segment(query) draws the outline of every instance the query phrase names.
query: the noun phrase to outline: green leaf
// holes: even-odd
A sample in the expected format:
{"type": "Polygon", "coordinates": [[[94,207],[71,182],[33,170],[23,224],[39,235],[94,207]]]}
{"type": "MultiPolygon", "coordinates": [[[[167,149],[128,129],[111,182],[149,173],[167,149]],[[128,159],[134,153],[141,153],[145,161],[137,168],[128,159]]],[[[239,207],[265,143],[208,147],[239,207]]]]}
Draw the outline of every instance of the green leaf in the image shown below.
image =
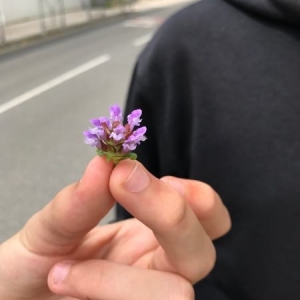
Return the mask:
{"type": "Polygon", "coordinates": [[[125,156],[125,158],[128,158],[132,160],[136,160],[137,158],[137,154],[135,153],[127,153],[125,156]]]}
{"type": "Polygon", "coordinates": [[[96,152],[99,156],[105,156],[107,160],[107,161],[111,161],[115,164],[119,163],[122,160],[127,159],[136,160],[137,158],[137,154],[135,153],[128,153],[124,154],[108,152],[109,151],[103,151],[99,149],[97,149],[96,152]]]}

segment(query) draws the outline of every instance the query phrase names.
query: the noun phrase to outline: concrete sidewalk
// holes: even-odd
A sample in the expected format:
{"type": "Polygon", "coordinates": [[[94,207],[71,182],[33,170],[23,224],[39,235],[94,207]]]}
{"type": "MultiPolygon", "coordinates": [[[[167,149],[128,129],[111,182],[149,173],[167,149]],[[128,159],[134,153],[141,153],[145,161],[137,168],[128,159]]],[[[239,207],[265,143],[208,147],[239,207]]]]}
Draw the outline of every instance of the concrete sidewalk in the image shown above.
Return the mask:
{"type": "Polygon", "coordinates": [[[95,23],[102,19],[108,19],[109,17],[121,15],[127,13],[143,12],[148,10],[170,6],[178,4],[187,3],[187,4],[191,2],[191,0],[139,0],[132,4],[125,6],[108,9],[96,9],[84,10],[68,13],[66,13],[65,17],[57,16],[54,18],[46,18],[42,23],[40,19],[32,20],[15,24],[6,24],[3,34],[4,36],[4,42],[0,46],[0,53],[7,52],[33,43],[38,40],[42,40],[57,34],[60,35],[73,29],[95,23]]]}

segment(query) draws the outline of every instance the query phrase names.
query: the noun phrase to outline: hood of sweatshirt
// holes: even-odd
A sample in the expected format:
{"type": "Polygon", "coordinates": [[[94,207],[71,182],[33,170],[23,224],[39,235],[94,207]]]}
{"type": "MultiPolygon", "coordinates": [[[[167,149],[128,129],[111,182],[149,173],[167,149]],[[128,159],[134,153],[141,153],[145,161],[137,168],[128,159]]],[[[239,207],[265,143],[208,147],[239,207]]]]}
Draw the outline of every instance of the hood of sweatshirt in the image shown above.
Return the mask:
{"type": "Polygon", "coordinates": [[[300,0],[225,0],[249,12],[260,16],[265,18],[272,19],[275,21],[282,22],[289,24],[300,25],[300,0]]]}

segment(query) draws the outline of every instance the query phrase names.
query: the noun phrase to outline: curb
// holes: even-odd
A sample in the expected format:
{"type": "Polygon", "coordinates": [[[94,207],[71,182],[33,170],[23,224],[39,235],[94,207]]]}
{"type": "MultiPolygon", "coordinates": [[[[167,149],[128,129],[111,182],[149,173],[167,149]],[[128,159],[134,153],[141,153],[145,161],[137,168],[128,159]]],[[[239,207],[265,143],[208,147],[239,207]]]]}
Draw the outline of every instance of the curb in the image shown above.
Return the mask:
{"type": "Polygon", "coordinates": [[[122,12],[114,15],[96,18],[90,21],[85,22],[80,24],[72,25],[63,28],[59,28],[47,31],[45,34],[39,34],[28,36],[18,40],[14,41],[10,41],[0,46],[0,57],[4,56],[7,54],[35,46],[41,44],[45,44],[61,38],[70,37],[78,33],[84,32],[86,30],[90,30],[97,27],[101,26],[105,26],[118,21],[125,21],[133,17],[137,17],[141,16],[161,10],[167,7],[180,5],[183,3],[189,3],[189,1],[183,0],[184,1],[179,1],[167,6],[159,7],[148,8],[148,9],[139,11],[135,10],[126,12],[122,12]]]}
{"type": "Polygon", "coordinates": [[[39,34],[28,36],[18,40],[14,41],[7,42],[0,46],[0,54],[1,56],[6,54],[26,48],[29,48],[38,44],[42,44],[56,40],[60,38],[64,38],[90,29],[95,28],[102,25],[108,25],[113,22],[125,20],[130,17],[137,14],[136,13],[124,13],[116,15],[103,18],[99,18],[83,23],[66,27],[64,28],[59,28],[47,31],[45,34],[39,34]]]}

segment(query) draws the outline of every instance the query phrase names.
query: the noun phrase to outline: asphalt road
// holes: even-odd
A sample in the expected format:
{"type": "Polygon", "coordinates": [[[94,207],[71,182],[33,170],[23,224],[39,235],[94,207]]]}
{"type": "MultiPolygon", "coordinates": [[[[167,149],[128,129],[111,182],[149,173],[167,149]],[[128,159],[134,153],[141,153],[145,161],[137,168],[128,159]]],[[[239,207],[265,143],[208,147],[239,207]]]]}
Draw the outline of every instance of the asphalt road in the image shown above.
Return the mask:
{"type": "MultiPolygon", "coordinates": [[[[123,105],[125,100],[132,70],[137,56],[160,24],[170,15],[187,4],[149,12],[142,17],[137,15],[126,21],[118,21],[80,32],[7,55],[0,56],[0,164],[0,242],[19,230],[30,216],[41,208],[63,187],[79,179],[87,163],[95,154],[94,150],[83,143],[82,131],[87,129],[90,118],[107,115],[109,106],[116,103],[123,105]]],[[[114,212],[112,211],[102,222],[107,222],[113,218],[114,212]]]]}

